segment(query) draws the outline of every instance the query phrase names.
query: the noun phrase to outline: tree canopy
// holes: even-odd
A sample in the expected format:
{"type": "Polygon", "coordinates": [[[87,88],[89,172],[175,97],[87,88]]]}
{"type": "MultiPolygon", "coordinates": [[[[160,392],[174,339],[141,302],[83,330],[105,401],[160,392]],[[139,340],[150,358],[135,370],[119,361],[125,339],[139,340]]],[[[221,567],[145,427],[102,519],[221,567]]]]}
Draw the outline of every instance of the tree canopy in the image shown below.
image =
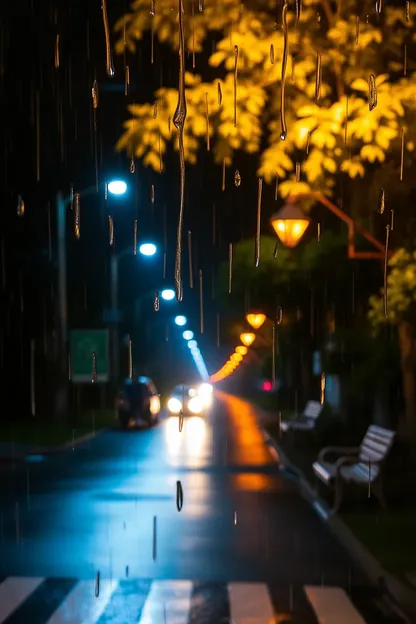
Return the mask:
{"type": "MultiPolygon", "coordinates": [[[[415,66],[413,50],[416,35],[410,26],[416,7],[410,2],[410,14],[406,15],[406,3],[363,2],[359,0],[307,0],[289,2],[286,16],[288,50],[284,98],[287,135],[282,141],[281,109],[282,61],[284,51],[283,2],[264,0],[243,3],[239,0],[205,0],[203,11],[198,11],[198,1],[184,0],[186,39],[188,54],[186,78],[187,116],[185,126],[185,155],[188,163],[196,164],[199,149],[208,148],[207,133],[210,137],[210,147],[216,162],[232,165],[234,153],[239,150],[259,155],[258,175],[270,182],[278,178],[280,194],[303,193],[311,189],[329,194],[333,193],[337,176],[368,179],[383,167],[397,187],[402,171],[413,165],[416,136],[415,66]],[[198,61],[212,40],[216,41],[207,63],[198,61]],[[234,125],[234,85],[235,67],[237,65],[236,120],[234,125]],[[211,80],[212,68],[216,68],[218,78],[211,80]],[[197,70],[193,70],[192,56],[195,52],[197,70]],[[300,15],[296,14],[296,6],[301,6],[300,15]]],[[[117,147],[142,160],[158,172],[169,142],[178,150],[177,132],[171,122],[177,103],[177,88],[161,87],[155,94],[155,102],[130,105],[130,117],[117,147]]],[[[147,30],[152,30],[154,39],[178,52],[178,11],[172,0],[156,0],[154,16],[150,11],[150,0],[134,0],[128,13],[119,20],[115,30],[122,35],[116,46],[117,52],[133,51],[147,30]]]]}
{"type": "Polygon", "coordinates": [[[370,297],[369,319],[375,330],[379,330],[385,324],[397,325],[400,321],[407,321],[414,324],[416,305],[416,252],[411,253],[403,249],[399,249],[391,258],[389,262],[390,271],[387,277],[386,299],[387,311],[385,307],[384,287],[379,294],[370,297]]]}

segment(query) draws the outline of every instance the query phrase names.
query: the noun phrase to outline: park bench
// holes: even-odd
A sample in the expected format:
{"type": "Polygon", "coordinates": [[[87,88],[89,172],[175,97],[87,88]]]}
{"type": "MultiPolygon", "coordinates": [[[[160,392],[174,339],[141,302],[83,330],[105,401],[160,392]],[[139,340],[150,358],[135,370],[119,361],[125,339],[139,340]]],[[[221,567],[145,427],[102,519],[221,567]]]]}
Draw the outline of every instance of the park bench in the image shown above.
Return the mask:
{"type": "Polygon", "coordinates": [[[321,450],[318,456],[318,460],[314,462],[312,467],[317,478],[328,487],[335,487],[335,499],[332,511],[336,512],[339,508],[343,497],[344,484],[351,483],[371,489],[377,497],[382,507],[386,507],[383,490],[382,477],[382,470],[384,462],[393,444],[396,432],[374,425],[370,425],[359,447],[327,447],[321,450]],[[329,462],[326,457],[331,454],[339,457],[335,461],[329,462]]]}
{"type": "Polygon", "coordinates": [[[302,414],[296,416],[293,420],[283,421],[280,426],[282,432],[286,432],[290,430],[295,431],[311,431],[315,429],[317,420],[322,411],[323,407],[318,401],[311,401],[313,400],[307,402],[306,406],[302,414]]]}

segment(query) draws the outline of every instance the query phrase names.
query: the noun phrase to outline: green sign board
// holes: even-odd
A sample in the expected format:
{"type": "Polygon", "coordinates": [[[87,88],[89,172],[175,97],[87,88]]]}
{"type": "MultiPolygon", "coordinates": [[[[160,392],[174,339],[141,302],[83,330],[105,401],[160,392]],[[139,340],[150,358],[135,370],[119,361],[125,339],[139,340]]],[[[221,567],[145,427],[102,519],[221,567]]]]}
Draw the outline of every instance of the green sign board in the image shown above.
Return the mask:
{"type": "Polygon", "coordinates": [[[109,382],[109,334],[108,330],[72,330],[70,340],[71,380],[75,383],[109,382]]]}

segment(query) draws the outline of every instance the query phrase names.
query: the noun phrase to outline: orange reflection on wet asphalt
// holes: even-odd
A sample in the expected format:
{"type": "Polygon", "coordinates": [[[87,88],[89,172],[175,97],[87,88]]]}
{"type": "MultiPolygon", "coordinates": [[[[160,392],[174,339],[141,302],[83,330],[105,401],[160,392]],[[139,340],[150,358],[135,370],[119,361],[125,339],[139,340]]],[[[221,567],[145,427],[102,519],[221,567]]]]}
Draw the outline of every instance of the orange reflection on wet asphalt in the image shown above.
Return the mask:
{"type": "Polygon", "coordinates": [[[247,471],[233,475],[234,484],[238,489],[248,491],[262,491],[274,488],[276,484],[275,479],[272,475],[262,474],[260,469],[271,466],[276,466],[276,461],[272,456],[266,445],[258,424],[254,407],[249,403],[237,397],[216,390],[216,396],[221,400],[228,411],[231,426],[229,435],[233,438],[232,443],[228,445],[227,463],[231,466],[247,467],[247,471]]]}

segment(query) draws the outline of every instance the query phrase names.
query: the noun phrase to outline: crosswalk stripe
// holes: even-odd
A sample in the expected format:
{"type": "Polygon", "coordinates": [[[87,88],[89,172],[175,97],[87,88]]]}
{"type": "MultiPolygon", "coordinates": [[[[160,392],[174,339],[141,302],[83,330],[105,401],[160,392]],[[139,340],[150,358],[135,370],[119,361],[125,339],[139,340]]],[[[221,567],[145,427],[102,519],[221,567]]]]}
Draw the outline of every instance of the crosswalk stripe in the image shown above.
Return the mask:
{"type": "Polygon", "coordinates": [[[231,619],[234,624],[269,624],[275,621],[274,611],[267,585],[260,583],[233,583],[228,585],[231,619]]]}
{"type": "Polygon", "coordinates": [[[175,624],[188,624],[191,604],[191,598],[193,583],[190,581],[156,581],[152,583],[150,592],[146,600],[140,620],[138,624],[165,624],[165,622],[171,622],[175,624]]]}
{"type": "Polygon", "coordinates": [[[48,621],[47,624],[95,624],[103,612],[118,584],[116,581],[106,580],[101,581],[100,584],[98,596],[95,595],[96,585],[96,580],[79,582],[48,621]]]}
{"type": "Polygon", "coordinates": [[[0,586],[0,623],[4,620],[17,609],[17,608],[37,587],[41,585],[44,580],[43,578],[30,578],[8,577],[0,586]]]}
{"type": "Polygon", "coordinates": [[[364,620],[356,609],[345,591],[338,587],[305,586],[304,590],[308,599],[314,610],[319,624],[366,624],[364,620]]]}

